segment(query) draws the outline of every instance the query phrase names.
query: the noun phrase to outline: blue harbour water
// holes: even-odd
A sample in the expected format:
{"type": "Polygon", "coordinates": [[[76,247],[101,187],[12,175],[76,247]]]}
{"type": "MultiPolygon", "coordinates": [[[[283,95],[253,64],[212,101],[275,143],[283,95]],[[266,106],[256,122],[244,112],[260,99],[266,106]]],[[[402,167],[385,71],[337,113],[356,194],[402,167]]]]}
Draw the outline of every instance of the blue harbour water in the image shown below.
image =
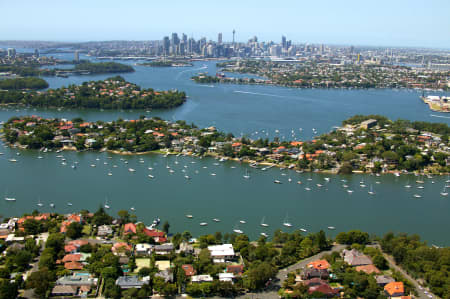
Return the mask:
{"type": "MultiPolygon", "coordinates": [[[[157,216],[170,222],[172,231],[190,231],[195,235],[219,231],[230,232],[237,226],[252,238],[257,238],[261,232],[273,233],[275,229],[292,230],[302,228],[312,231],[325,230],[332,235],[352,228],[379,234],[389,231],[416,233],[431,244],[450,245],[450,235],[445,231],[450,225],[450,198],[439,195],[448,177],[423,178],[425,189],[417,189],[416,177],[412,175],[383,175],[379,177],[368,175],[345,176],[302,173],[274,168],[264,171],[231,161],[220,162],[211,158],[178,157],[153,154],[138,156],[122,156],[105,153],[85,152],[42,153],[7,148],[0,146],[0,194],[18,199],[15,203],[0,200],[0,214],[7,216],[31,212],[40,200],[45,205],[38,210],[66,213],[83,209],[95,210],[107,200],[113,214],[120,210],[135,207],[138,218],[148,224],[157,216]],[[266,229],[260,226],[262,216],[270,226],[266,229]],[[286,219],[294,225],[287,229],[282,224],[286,219]],[[242,178],[247,168],[251,179],[242,178]],[[367,194],[371,186],[376,195],[367,194]],[[62,164],[62,159],[57,155],[63,155],[67,165],[62,164]],[[334,226],[337,230],[328,231],[327,226],[334,226]],[[193,219],[186,218],[185,214],[193,214],[193,219]],[[412,194],[420,194],[422,198],[414,198],[412,194]],[[207,222],[208,226],[200,226],[199,222],[207,222]],[[221,222],[214,222],[212,218],[219,218],[221,222]],[[245,220],[247,224],[240,224],[238,220],[245,220]],[[284,184],[273,184],[276,179],[284,184]],[[54,203],[56,208],[50,208],[49,203],[54,203]],[[362,180],[366,188],[359,187],[362,180]],[[8,162],[13,157],[17,162],[8,162]],[[409,183],[413,188],[404,188],[409,183]],[[171,174],[167,166],[175,171],[171,174]]],[[[135,119],[141,115],[156,116],[171,120],[185,120],[203,127],[214,125],[220,130],[231,132],[236,136],[306,140],[313,138],[313,127],[321,134],[331,130],[345,119],[356,114],[381,114],[393,119],[403,119],[450,123],[450,119],[444,114],[430,112],[419,98],[420,92],[407,90],[344,90],[298,89],[268,86],[196,84],[189,78],[199,72],[216,73],[215,62],[194,62],[194,67],[162,68],[135,66],[136,72],[121,75],[127,80],[147,88],[184,90],[189,97],[185,104],[175,109],[160,111],[114,111],[31,109],[0,109],[0,121],[5,121],[14,115],[36,115],[71,119],[79,116],[90,121],[98,120],[135,119]]],[[[52,88],[107,78],[112,75],[91,75],[65,78],[52,77],[46,78],[52,88]]],[[[63,53],[62,57],[69,60],[74,55],[63,53]]]]}

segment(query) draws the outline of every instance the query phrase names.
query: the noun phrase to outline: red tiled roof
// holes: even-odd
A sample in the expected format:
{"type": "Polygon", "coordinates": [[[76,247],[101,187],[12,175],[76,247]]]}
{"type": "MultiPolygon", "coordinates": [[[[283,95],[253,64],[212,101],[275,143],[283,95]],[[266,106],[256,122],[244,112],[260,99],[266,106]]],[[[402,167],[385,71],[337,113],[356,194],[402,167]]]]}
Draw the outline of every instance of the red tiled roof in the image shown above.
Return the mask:
{"type": "Polygon", "coordinates": [[[326,260],[315,260],[317,261],[310,262],[308,265],[308,267],[318,269],[329,269],[330,265],[326,260]]]}
{"type": "Polygon", "coordinates": [[[227,265],[226,272],[229,273],[234,273],[236,275],[242,275],[244,267],[243,265],[229,265],[228,267],[227,265]]]}
{"type": "Polygon", "coordinates": [[[160,231],[154,230],[150,230],[146,228],[145,227],[143,231],[144,233],[145,234],[150,237],[160,237],[160,238],[165,236],[165,233],[160,231]]]}
{"type": "Polygon", "coordinates": [[[364,272],[368,274],[376,273],[377,274],[381,273],[381,272],[377,267],[372,264],[368,264],[370,265],[366,265],[358,266],[354,269],[359,272],[360,271],[364,272]]]}
{"type": "Polygon", "coordinates": [[[81,263],[77,262],[68,262],[64,264],[65,269],[72,270],[79,270],[83,269],[83,265],[81,263]]]}
{"type": "Polygon", "coordinates": [[[136,232],[136,225],[133,223],[127,223],[126,225],[125,223],[124,230],[124,234],[133,233],[135,234],[136,232]]]}
{"type": "Polygon", "coordinates": [[[77,250],[78,248],[77,246],[70,244],[66,245],[65,244],[64,250],[65,248],[65,252],[73,252],[77,250]]]}
{"type": "Polygon", "coordinates": [[[69,262],[80,261],[81,257],[81,254],[68,254],[64,256],[62,260],[64,262],[69,262]]]}
{"type": "Polygon", "coordinates": [[[404,287],[403,282],[391,282],[386,285],[385,285],[384,289],[389,295],[402,294],[404,293],[404,287]]]}
{"type": "Polygon", "coordinates": [[[184,264],[186,265],[182,265],[183,270],[185,271],[185,275],[187,276],[191,276],[195,275],[196,271],[194,270],[193,266],[189,264],[184,264]]]}

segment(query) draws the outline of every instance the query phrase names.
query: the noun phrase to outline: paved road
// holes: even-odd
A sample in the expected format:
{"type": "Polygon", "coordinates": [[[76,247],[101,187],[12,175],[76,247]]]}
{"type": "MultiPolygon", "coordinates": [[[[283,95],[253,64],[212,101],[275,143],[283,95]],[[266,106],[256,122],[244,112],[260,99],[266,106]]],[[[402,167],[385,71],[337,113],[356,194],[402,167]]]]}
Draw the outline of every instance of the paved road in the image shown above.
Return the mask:
{"type": "Polygon", "coordinates": [[[276,278],[273,283],[269,291],[262,292],[256,293],[248,293],[243,295],[236,298],[242,299],[246,298],[257,299],[264,299],[279,298],[278,291],[287,277],[287,274],[306,267],[308,263],[321,258],[326,254],[330,254],[333,252],[342,250],[347,247],[344,245],[335,245],[328,251],[324,251],[320,253],[305,259],[285,268],[280,270],[276,276],[276,278]]]}
{"type": "Polygon", "coordinates": [[[418,293],[418,294],[417,298],[424,299],[435,298],[439,298],[421,286],[417,281],[417,280],[410,276],[407,272],[397,265],[392,257],[383,252],[384,259],[385,258],[388,262],[390,267],[394,269],[399,272],[414,285],[418,293]],[[425,293],[426,290],[428,294],[425,293]],[[427,296],[430,295],[431,297],[427,296]]]}
{"type": "Polygon", "coordinates": [[[438,298],[440,298],[439,297],[431,293],[428,289],[423,287],[419,284],[417,280],[412,277],[402,268],[396,264],[393,257],[385,253],[381,250],[381,246],[378,244],[374,244],[376,245],[368,245],[374,247],[375,247],[381,251],[384,257],[388,262],[389,263],[389,267],[394,269],[399,272],[414,285],[418,293],[417,299],[418,298],[423,299],[438,298]]]}

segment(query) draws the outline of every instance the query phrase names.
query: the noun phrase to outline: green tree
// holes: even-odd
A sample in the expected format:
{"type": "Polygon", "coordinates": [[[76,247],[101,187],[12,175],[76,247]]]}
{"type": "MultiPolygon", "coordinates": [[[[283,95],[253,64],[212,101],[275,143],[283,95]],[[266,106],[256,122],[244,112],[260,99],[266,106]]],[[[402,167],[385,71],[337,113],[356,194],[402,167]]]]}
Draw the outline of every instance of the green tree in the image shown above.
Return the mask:
{"type": "Polygon", "coordinates": [[[66,236],[71,239],[76,239],[81,237],[82,236],[83,226],[81,223],[75,222],[73,222],[68,225],[66,233],[66,236]]]}

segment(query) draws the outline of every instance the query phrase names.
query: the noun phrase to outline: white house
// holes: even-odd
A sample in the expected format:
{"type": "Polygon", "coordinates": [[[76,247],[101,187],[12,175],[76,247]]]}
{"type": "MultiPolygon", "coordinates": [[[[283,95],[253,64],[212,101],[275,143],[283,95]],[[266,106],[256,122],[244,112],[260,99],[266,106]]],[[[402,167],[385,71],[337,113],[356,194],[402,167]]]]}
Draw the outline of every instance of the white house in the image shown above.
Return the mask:
{"type": "Polygon", "coordinates": [[[213,281],[213,277],[212,276],[208,274],[209,275],[195,275],[191,277],[191,282],[194,283],[211,282],[213,281]]]}
{"type": "Polygon", "coordinates": [[[226,282],[233,282],[233,280],[235,277],[233,273],[220,273],[218,274],[219,280],[219,281],[226,282]]]}
{"type": "Polygon", "coordinates": [[[135,251],[136,255],[146,255],[150,254],[152,250],[152,246],[150,244],[144,243],[140,243],[135,246],[135,251]]]}
{"type": "Polygon", "coordinates": [[[208,250],[209,250],[214,263],[224,263],[228,260],[230,260],[234,259],[235,255],[235,253],[232,244],[223,244],[221,245],[216,245],[208,246],[208,250]]]}

